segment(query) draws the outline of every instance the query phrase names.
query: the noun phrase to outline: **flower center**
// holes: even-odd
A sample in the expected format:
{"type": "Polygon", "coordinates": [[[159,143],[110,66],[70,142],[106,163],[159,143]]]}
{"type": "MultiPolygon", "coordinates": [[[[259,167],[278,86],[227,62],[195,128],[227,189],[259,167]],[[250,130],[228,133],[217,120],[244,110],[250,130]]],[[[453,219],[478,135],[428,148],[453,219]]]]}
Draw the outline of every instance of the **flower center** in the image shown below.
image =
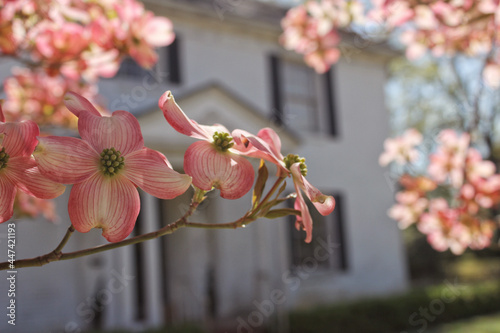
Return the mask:
{"type": "Polygon", "coordinates": [[[101,170],[105,175],[112,176],[117,174],[119,170],[124,167],[124,157],[121,156],[121,152],[114,149],[116,148],[111,148],[109,149],[104,149],[100,155],[101,157],[101,170]]]}
{"type": "Polygon", "coordinates": [[[5,148],[3,146],[2,149],[0,151],[0,169],[7,167],[7,163],[9,159],[9,155],[5,152],[5,148]]]}
{"type": "Polygon", "coordinates": [[[213,136],[213,143],[215,147],[218,151],[225,152],[232,147],[233,147],[234,143],[235,142],[230,142],[233,140],[229,133],[220,132],[216,132],[213,136]]]}
{"type": "Polygon", "coordinates": [[[290,170],[291,166],[296,163],[300,163],[300,169],[301,173],[304,177],[307,176],[307,167],[305,163],[305,158],[302,158],[297,155],[293,154],[288,154],[284,159],[285,164],[287,169],[290,170]]]}

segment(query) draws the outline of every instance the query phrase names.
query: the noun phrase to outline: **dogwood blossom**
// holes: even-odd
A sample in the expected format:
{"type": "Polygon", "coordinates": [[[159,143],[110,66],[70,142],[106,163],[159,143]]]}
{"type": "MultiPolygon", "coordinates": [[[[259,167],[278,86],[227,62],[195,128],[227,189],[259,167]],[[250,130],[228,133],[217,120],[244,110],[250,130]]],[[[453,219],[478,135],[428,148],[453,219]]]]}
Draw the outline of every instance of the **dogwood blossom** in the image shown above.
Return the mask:
{"type": "Polygon", "coordinates": [[[304,178],[307,174],[307,167],[305,163],[305,159],[293,154],[290,154],[284,157],[281,152],[281,140],[275,131],[270,128],[265,128],[260,130],[256,136],[248,132],[240,130],[234,130],[232,134],[236,144],[235,147],[241,154],[248,156],[267,160],[277,165],[278,171],[278,176],[283,175],[292,176],[297,196],[294,206],[295,209],[300,211],[301,215],[296,217],[296,228],[306,230],[306,238],[305,240],[308,244],[312,239],[312,234],[313,222],[307,205],[301,192],[303,191],[316,208],[321,215],[326,216],[333,212],[335,205],[335,199],[331,196],[324,195],[304,178]]]}
{"type": "Polygon", "coordinates": [[[221,197],[228,199],[237,199],[246,194],[252,187],[254,180],[254,171],[251,163],[242,156],[233,148],[234,142],[227,129],[221,125],[206,126],[200,125],[193,120],[189,119],[177,104],[171,92],[167,90],[159,100],[159,106],[170,125],[179,133],[203,140],[191,144],[185,152],[184,161],[184,169],[187,174],[193,177],[193,185],[206,191],[216,188],[220,190],[221,197]]]}
{"type": "Polygon", "coordinates": [[[500,25],[500,8],[498,0],[456,1],[430,0],[425,2],[410,0],[375,0],[366,3],[366,12],[362,1],[322,0],[309,0],[304,3],[291,8],[282,22],[283,33],[280,39],[285,48],[304,55],[305,62],[319,73],[323,73],[339,59],[340,30],[347,30],[353,22],[356,26],[353,30],[357,32],[363,30],[357,29],[360,23],[367,23],[366,32],[371,34],[370,27],[377,26],[381,32],[399,29],[400,40],[406,47],[407,59],[414,60],[430,52],[434,57],[451,56],[462,54],[473,57],[487,57],[487,65],[482,72],[485,83],[496,88],[500,83],[500,54],[496,50],[500,37],[496,32],[500,25]]]}
{"type": "Polygon", "coordinates": [[[381,166],[385,166],[394,161],[399,164],[403,165],[410,162],[415,162],[419,156],[418,151],[414,148],[421,143],[423,138],[421,133],[417,130],[412,128],[405,131],[402,136],[394,138],[389,138],[384,141],[384,146],[385,150],[383,154],[379,157],[379,163],[381,166]]]}
{"type": "Polygon", "coordinates": [[[281,37],[281,42],[286,49],[293,50],[304,55],[305,62],[319,73],[324,73],[329,69],[331,65],[337,62],[340,56],[340,51],[338,47],[340,39],[337,29],[346,27],[353,22],[360,22],[362,17],[363,7],[361,2],[355,1],[333,0],[324,0],[319,2],[315,1],[308,1],[289,10],[281,22],[282,27],[284,32],[281,37]]]}
{"type": "Polygon", "coordinates": [[[177,173],[171,166],[163,154],[145,147],[138,121],[133,115],[125,111],[116,111],[109,117],[103,117],[88,100],[74,93],[66,95],[66,106],[79,118],[78,127],[81,138],[48,136],[38,138],[39,142],[34,155],[42,173],[54,181],[66,184],[74,184],[70,194],[68,210],[71,221],[77,231],[87,232],[94,228],[101,228],[106,239],[111,242],[116,242],[124,239],[131,233],[140,210],[140,201],[136,186],[150,194],[163,199],[171,199],[185,192],[191,183],[191,177],[177,173]]]}
{"type": "Polygon", "coordinates": [[[33,121],[25,121],[16,123],[10,122],[6,122],[0,105],[0,212],[0,223],[7,221],[12,217],[14,201],[18,190],[26,193],[29,195],[44,199],[52,199],[62,194],[66,190],[64,186],[47,178],[40,173],[35,161],[31,155],[37,143],[36,137],[39,133],[39,128],[33,121]]]}
{"type": "Polygon", "coordinates": [[[470,141],[470,137],[468,133],[457,134],[454,130],[448,129],[440,132],[438,139],[439,144],[440,144],[435,153],[430,156],[430,163],[428,168],[428,172],[432,179],[439,183],[443,183],[448,179],[454,187],[458,188],[463,184],[464,178],[464,171],[467,153],[470,141]]]}
{"type": "Polygon", "coordinates": [[[430,177],[405,174],[401,176],[399,182],[404,189],[397,192],[396,197],[397,202],[388,212],[389,216],[398,221],[400,228],[405,228],[416,222],[418,230],[427,235],[428,242],[437,250],[442,251],[449,249],[456,254],[461,254],[466,248],[481,249],[489,246],[496,225],[492,221],[491,213],[486,210],[500,204],[500,176],[495,174],[495,166],[492,162],[483,160],[480,151],[470,146],[470,136],[467,132],[460,134],[453,130],[447,129],[439,133],[435,152],[430,155],[427,173],[430,177]]]}
{"type": "Polygon", "coordinates": [[[96,100],[97,90],[96,81],[100,78],[111,78],[117,73],[121,62],[125,57],[130,57],[143,67],[151,68],[159,58],[155,49],[170,44],[175,38],[171,21],[164,17],[159,17],[147,10],[141,2],[135,0],[93,1],[74,0],[60,1],[49,0],[45,1],[25,0],[21,1],[3,1],[0,7],[0,53],[19,59],[19,63],[32,72],[19,74],[19,70],[4,84],[10,106],[6,108],[15,120],[28,118],[35,121],[40,125],[49,123],[66,126],[73,124],[75,118],[66,112],[60,112],[63,108],[62,98],[67,91],[75,91],[96,100]]]}

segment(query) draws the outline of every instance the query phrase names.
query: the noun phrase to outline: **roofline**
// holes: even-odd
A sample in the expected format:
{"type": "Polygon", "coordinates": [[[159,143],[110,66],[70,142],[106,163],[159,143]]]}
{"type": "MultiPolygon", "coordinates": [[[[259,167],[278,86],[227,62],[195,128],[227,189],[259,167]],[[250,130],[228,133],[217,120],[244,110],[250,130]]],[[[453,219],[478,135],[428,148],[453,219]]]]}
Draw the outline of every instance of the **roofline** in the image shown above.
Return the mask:
{"type": "MultiPolygon", "coordinates": [[[[246,27],[251,26],[252,31],[259,32],[266,35],[276,41],[278,46],[278,38],[282,33],[281,20],[286,14],[290,7],[276,4],[270,4],[259,1],[251,0],[215,0],[211,1],[203,0],[142,0],[145,4],[153,7],[157,6],[169,9],[172,13],[172,18],[176,16],[176,13],[186,13],[215,20],[215,22],[242,25],[246,27]]],[[[385,40],[368,39],[357,33],[348,29],[340,29],[339,31],[345,46],[354,49],[364,50],[369,53],[375,54],[390,58],[401,55],[400,50],[396,50],[385,40]]],[[[282,47],[283,52],[287,51],[282,47]]]]}

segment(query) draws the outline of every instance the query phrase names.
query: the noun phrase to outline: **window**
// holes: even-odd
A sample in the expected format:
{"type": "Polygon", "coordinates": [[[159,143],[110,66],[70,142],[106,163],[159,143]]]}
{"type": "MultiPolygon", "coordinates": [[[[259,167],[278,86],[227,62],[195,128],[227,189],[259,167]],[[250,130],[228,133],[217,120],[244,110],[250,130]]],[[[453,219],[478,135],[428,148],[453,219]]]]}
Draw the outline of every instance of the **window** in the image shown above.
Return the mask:
{"type": "Polygon", "coordinates": [[[273,54],[270,58],[271,88],[272,92],[273,120],[279,125],[283,125],[292,129],[309,132],[325,132],[332,136],[337,136],[337,130],[335,112],[335,106],[333,94],[332,70],[322,75],[316,74],[314,70],[305,65],[303,62],[284,59],[283,60],[273,54]]]}
{"type": "Polygon", "coordinates": [[[284,115],[283,120],[284,124],[294,129],[309,131],[319,131],[319,126],[318,105],[316,91],[316,76],[313,70],[299,63],[289,62],[284,62],[282,69],[283,81],[282,88],[283,110],[284,115]]]}
{"type": "Polygon", "coordinates": [[[298,231],[295,227],[295,216],[290,216],[289,222],[290,226],[291,262],[292,270],[302,266],[306,266],[310,269],[316,269],[324,271],[328,271],[335,270],[344,272],[347,268],[346,248],[344,230],[344,222],[342,214],[342,195],[336,194],[332,196],[336,199],[336,207],[333,213],[328,216],[324,216],[320,215],[312,204],[308,201],[309,210],[314,222],[312,243],[305,243],[304,240],[306,235],[304,231],[298,231]]]}
{"type": "Polygon", "coordinates": [[[177,34],[175,40],[168,46],[164,50],[165,63],[166,67],[166,71],[168,74],[168,82],[176,84],[181,84],[182,82],[180,67],[180,54],[179,56],[180,48],[180,38],[177,34]]]}

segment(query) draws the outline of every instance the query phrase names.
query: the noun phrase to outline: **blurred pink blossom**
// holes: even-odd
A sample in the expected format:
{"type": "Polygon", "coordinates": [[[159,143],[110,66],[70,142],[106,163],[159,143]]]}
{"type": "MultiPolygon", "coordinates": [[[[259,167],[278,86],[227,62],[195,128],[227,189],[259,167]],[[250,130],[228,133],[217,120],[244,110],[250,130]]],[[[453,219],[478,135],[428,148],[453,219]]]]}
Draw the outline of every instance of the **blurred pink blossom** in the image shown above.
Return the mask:
{"type": "Polygon", "coordinates": [[[415,162],[419,156],[418,151],[414,148],[422,142],[422,134],[415,129],[409,129],[404,132],[402,136],[394,138],[389,138],[384,141],[384,145],[385,151],[380,155],[379,159],[379,163],[381,166],[385,166],[394,161],[400,165],[404,165],[409,162],[415,162]]]}

